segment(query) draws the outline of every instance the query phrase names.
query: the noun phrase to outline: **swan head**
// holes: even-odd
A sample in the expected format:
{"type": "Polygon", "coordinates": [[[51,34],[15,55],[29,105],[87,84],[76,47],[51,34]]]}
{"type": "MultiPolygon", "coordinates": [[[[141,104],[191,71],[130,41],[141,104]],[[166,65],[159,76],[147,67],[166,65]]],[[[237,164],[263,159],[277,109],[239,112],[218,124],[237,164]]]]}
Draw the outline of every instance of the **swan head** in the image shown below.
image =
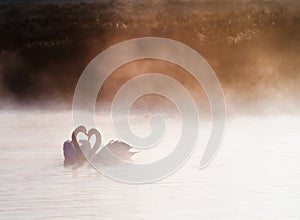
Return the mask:
{"type": "Polygon", "coordinates": [[[81,132],[87,135],[87,130],[85,126],[81,125],[77,127],[74,131],[76,134],[80,132],[81,132]]]}

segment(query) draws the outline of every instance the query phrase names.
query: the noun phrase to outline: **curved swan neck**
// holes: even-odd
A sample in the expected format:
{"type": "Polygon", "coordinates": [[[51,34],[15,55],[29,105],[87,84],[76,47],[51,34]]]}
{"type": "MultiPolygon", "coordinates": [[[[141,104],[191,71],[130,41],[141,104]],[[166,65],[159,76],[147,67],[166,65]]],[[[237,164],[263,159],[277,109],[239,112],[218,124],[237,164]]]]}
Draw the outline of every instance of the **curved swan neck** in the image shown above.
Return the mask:
{"type": "Polygon", "coordinates": [[[101,142],[101,138],[102,138],[100,133],[97,131],[96,136],[96,140],[95,144],[93,148],[97,148],[97,151],[100,147],[101,142]]]}
{"type": "Polygon", "coordinates": [[[72,133],[72,141],[74,145],[76,148],[80,148],[78,143],[77,140],[76,135],[74,130],[72,133]]]}
{"type": "Polygon", "coordinates": [[[75,147],[81,158],[84,156],[81,150],[77,140],[77,134],[81,132],[85,134],[86,134],[86,128],[84,126],[80,126],[76,128],[72,133],[72,141],[75,147]]]}
{"type": "Polygon", "coordinates": [[[88,136],[88,141],[90,141],[90,139],[94,134],[96,137],[95,143],[94,145],[91,149],[88,155],[89,158],[95,155],[97,151],[100,147],[101,141],[101,136],[100,132],[96,129],[94,128],[90,130],[87,132],[85,127],[83,126],[78,126],[72,133],[72,141],[75,147],[78,151],[80,153],[84,156],[82,152],[78,142],[77,139],[77,134],[81,132],[88,136]]]}
{"type": "Polygon", "coordinates": [[[88,132],[88,136],[89,138],[93,135],[97,136],[96,137],[96,140],[94,146],[92,148],[90,154],[89,152],[89,156],[94,156],[99,148],[100,148],[101,140],[101,135],[97,129],[92,129],[88,132]]]}

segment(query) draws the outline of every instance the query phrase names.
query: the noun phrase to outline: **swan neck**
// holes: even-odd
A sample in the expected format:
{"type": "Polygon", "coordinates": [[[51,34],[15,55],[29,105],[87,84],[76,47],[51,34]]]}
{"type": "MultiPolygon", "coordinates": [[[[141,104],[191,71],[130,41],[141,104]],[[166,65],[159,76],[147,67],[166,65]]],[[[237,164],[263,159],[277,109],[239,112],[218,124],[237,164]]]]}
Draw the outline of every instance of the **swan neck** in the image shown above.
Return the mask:
{"type": "Polygon", "coordinates": [[[78,148],[79,148],[79,145],[77,141],[75,132],[72,132],[72,141],[75,147],[78,148]]]}
{"type": "Polygon", "coordinates": [[[101,142],[101,137],[100,133],[97,132],[96,135],[96,141],[94,146],[95,150],[99,149],[101,142]]]}

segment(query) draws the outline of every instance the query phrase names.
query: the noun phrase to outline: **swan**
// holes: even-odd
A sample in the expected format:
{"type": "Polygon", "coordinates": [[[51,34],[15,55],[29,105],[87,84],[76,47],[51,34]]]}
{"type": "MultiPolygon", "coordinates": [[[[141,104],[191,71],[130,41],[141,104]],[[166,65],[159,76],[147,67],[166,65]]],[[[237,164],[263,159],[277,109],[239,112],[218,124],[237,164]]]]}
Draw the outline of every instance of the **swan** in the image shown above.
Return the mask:
{"type": "Polygon", "coordinates": [[[76,138],[77,134],[81,132],[85,134],[87,132],[85,127],[83,126],[79,126],[73,131],[71,137],[72,137],[72,141],[68,140],[64,142],[63,146],[64,162],[64,166],[67,167],[73,167],[77,165],[82,164],[84,161],[84,155],[83,155],[79,145],[76,138]]]}
{"type": "Polygon", "coordinates": [[[117,141],[110,141],[106,146],[100,147],[102,138],[100,133],[97,129],[93,128],[87,132],[86,128],[83,126],[78,126],[72,133],[71,138],[72,136],[72,141],[66,140],[63,145],[64,162],[64,166],[67,167],[77,168],[83,165],[87,162],[86,157],[90,160],[94,158],[101,161],[96,162],[104,162],[105,158],[100,156],[101,151],[103,148],[107,148],[116,156],[126,160],[131,160],[132,156],[138,152],[132,152],[130,151],[133,147],[123,142],[117,141]],[[82,133],[87,136],[87,140],[83,140],[77,141],[77,133],[82,133]],[[96,138],[96,140],[93,147],[91,147],[90,140],[94,134],[96,138]]]}

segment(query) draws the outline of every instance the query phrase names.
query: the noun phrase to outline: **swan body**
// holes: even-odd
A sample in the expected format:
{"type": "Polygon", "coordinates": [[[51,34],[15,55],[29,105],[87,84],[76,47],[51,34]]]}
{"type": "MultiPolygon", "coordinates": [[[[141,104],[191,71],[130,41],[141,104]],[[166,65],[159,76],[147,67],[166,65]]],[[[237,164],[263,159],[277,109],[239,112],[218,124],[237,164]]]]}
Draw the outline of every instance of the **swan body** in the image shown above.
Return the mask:
{"type": "Polygon", "coordinates": [[[73,143],[74,142],[67,140],[69,141],[65,141],[63,145],[63,152],[65,160],[64,161],[64,165],[65,167],[74,166],[79,160],[79,154],[73,143]]]}

